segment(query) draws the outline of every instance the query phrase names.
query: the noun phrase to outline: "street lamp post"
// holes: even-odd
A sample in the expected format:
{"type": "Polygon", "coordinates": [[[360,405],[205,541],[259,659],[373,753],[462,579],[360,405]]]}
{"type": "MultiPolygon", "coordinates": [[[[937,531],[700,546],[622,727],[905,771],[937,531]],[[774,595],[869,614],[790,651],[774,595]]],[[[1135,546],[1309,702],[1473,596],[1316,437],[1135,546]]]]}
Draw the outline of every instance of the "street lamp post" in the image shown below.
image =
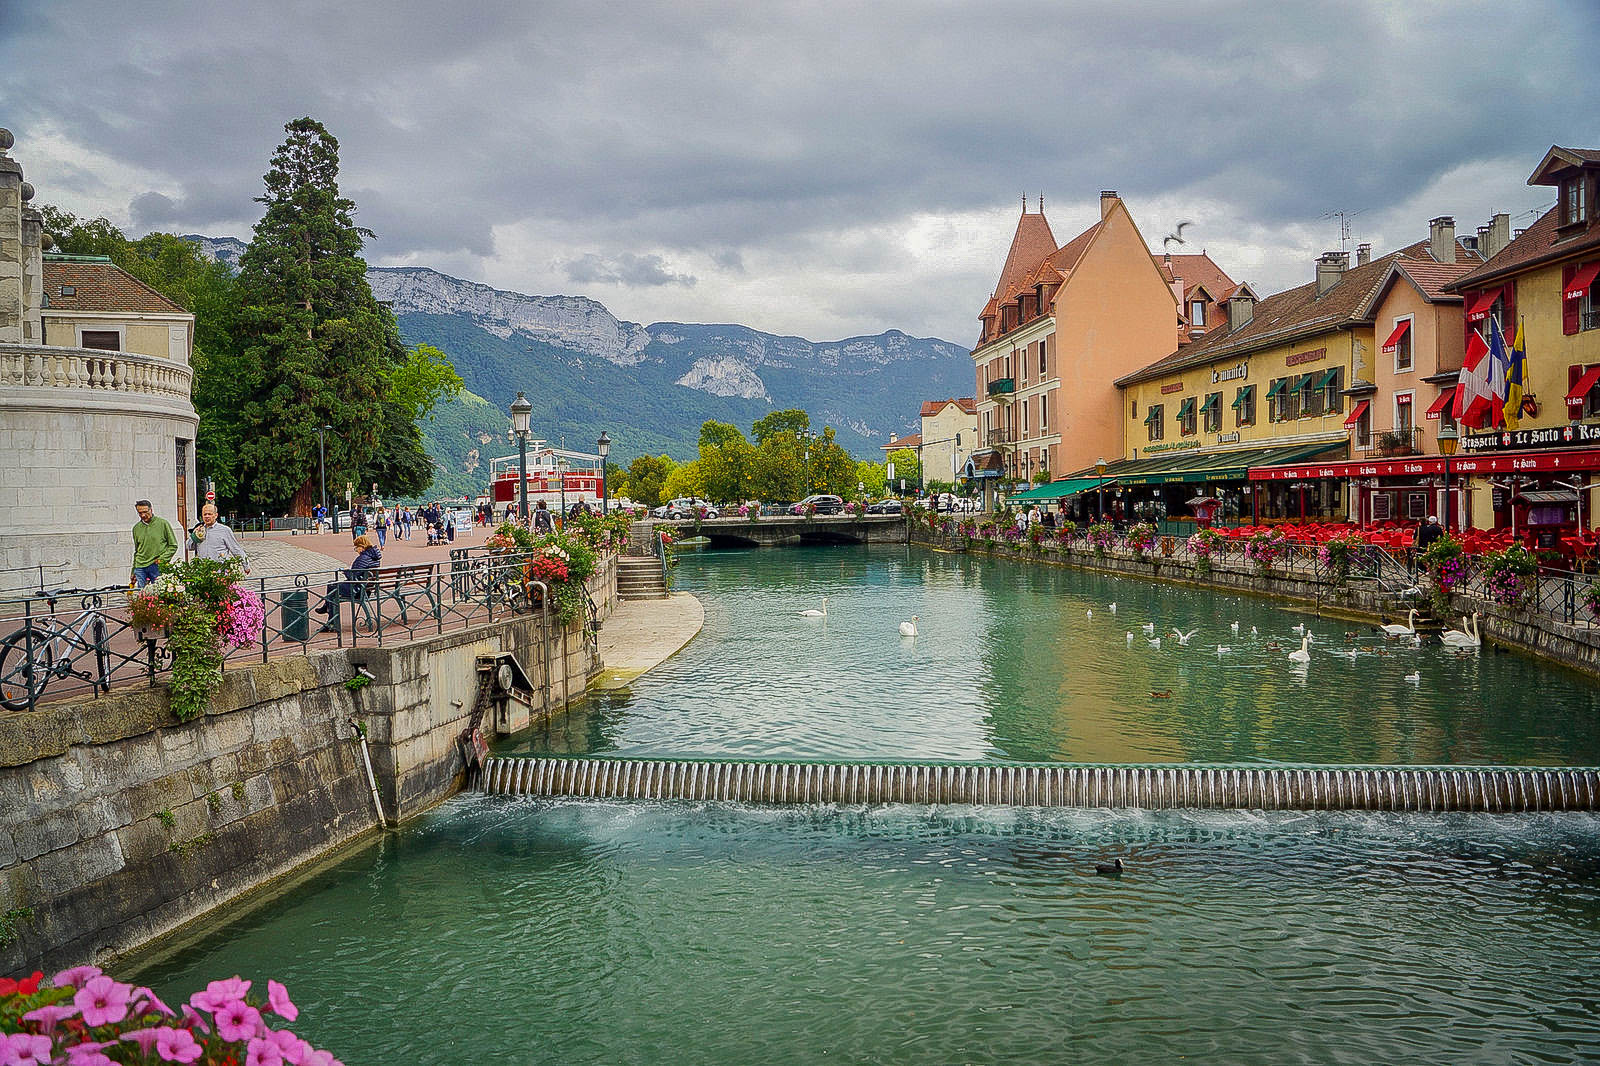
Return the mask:
{"type": "MultiPolygon", "coordinates": [[[[333,428],[328,425],[319,425],[318,429],[319,439],[319,464],[320,496],[324,517],[328,516],[326,484],[325,451],[325,432],[333,428]]],[[[335,516],[332,525],[333,531],[337,533],[337,516],[335,516]]]]}
{"type": "Polygon", "coordinates": [[[565,501],[565,475],[567,467],[567,460],[565,455],[558,455],[556,462],[558,477],[560,484],[560,496],[561,518],[564,525],[567,511],[565,501]]]}
{"type": "Polygon", "coordinates": [[[1104,500],[1103,496],[1104,486],[1104,477],[1107,467],[1106,459],[1101,457],[1096,460],[1095,467],[1099,481],[1097,485],[1097,496],[1098,522],[1104,523],[1104,500]]]}
{"type": "Polygon", "coordinates": [[[1453,510],[1450,494],[1450,457],[1455,453],[1458,443],[1458,432],[1453,425],[1443,424],[1438,431],[1436,437],[1443,464],[1444,529],[1448,532],[1451,527],[1451,514],[1453,510]]]}
{"type": "Polygon", "coordinates": [[[597,451],[601,459],[601,491],[602,517],[608,513],[606,475],[607,458],[612,443],[608,433],[603,430],[597,442],[597,451]]]}
{"type": "Polygon", "coordinates": [[[516,400],[511,404],[512,428],[519,444],[520,516],[524,524],[528,519],[526,446],[529,433],[532,405],[526,398],[524,392],[519,390],[516,400]]]}

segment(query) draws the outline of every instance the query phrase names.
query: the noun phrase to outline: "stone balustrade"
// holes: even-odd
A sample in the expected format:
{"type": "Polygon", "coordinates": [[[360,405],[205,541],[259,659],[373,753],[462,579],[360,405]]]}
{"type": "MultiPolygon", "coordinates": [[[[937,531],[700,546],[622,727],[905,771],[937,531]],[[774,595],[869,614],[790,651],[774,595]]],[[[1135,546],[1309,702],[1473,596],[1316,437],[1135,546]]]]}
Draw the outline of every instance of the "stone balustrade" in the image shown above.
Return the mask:
{"type": "Polygon", "coordinates": [[[166,359],[133,353],[33,345],[0,345],[0,387],[34,387],[139,394],[168,398],[187,403],[191,394],[192,371],[187,365],[166,359]]]}

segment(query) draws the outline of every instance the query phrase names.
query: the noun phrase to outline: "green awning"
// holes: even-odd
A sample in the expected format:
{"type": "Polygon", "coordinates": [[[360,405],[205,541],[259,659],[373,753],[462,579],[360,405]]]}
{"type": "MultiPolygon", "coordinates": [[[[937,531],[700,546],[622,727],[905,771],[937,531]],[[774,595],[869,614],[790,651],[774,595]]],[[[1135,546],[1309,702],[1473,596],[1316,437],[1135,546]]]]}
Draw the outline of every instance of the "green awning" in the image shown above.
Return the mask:
{"type": "Polygon", "coordinates": [[[1147,425],[1157,420],[1161,417],[1162,405],[1153,405],[1148,408],[1146,420],[1144,420],[1147,425]]]}
{"type": "Polygon", "coordinates": [[[1332,385],[1339,372],[1340,367],[1334,367],[1329,369],[1317,379],[1313,386],[1313,391],[1320,391],[1325,389],[1332,385]]]}
{"type": "Polygon", "coordinates": [[[1278,395],[1283,391],[1289,380],[1288,378],[1282,378],[1274,382],[1265,397],[1269,400],[1278,395]]]}
{"type": "Polygon", "coordinates": [[[1296,379],[1293,384],[1288,387],[1287,391],[1290,393],[1296,393],[1301,392],[1304,388],[1310,384],[1313,375],[1307,374],[1296,379]]]}
{"type": "MultiPolygon", "coordinates": [[[[1321,443],[1238,449],[1222,452],[1189,452],[1146,459],[1122,460],[1108,465],[1107,481],[1114,479],[1124,486],[1186,483],[1246,481],[1249,467],[1297,462],[1347,447],[1347,441],[1326,441],[1321,443]]],[[[1095,478],[1085,478],[1081,472],[1069,480],[1094,482],[1095,478]]]]}
{"type": "Polygon", "coordinates": [[[1117,480],[1108,474],[1104,479],[1097,476],[1064,479],[1036,486],[1021,493],[1009,495],[1007,502],[1049,500],[1065,498],[1095,489],[1101,485],[1110,486],[1117,480]]]}
{"type": "Polygon", "coordinates": [[[1220,409],[1221,393],[1213,393],[1208,396],[1205,402],[1202,406],[1202,411],[1209,409],[1220,409]]]}
{"type": "Polygon", "coordinates": [[[1185,399],[1181,405],[1175,416],[1178,420],[1182,420],[1189,416],[1195,407],[1195,398],[1191,396],[1185,399]]]}
{"type": "Polygon", "coordinates": [[[1252,384],[1240,388],[1231,406],[1235,409],[1239,408],[1250,399],[1256,386],[1252,384]]]}

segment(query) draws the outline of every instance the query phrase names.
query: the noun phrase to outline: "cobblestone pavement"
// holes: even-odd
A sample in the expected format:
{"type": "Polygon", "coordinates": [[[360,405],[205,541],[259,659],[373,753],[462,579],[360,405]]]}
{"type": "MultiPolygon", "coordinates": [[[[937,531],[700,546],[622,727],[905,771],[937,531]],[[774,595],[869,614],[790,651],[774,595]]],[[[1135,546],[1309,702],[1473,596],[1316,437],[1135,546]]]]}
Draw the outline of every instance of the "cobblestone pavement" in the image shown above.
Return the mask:
{"type": "MultiPolygon", "coordinates": [[[[317,550],[282,539],[247,535],[240,538],[251,561],[251,578],[270,578],[290,575],[333,570],[348,565],[350,560],[341,560],[317,550]]],[[[309,542],[314,538],[294,538],[309,542]]]]}

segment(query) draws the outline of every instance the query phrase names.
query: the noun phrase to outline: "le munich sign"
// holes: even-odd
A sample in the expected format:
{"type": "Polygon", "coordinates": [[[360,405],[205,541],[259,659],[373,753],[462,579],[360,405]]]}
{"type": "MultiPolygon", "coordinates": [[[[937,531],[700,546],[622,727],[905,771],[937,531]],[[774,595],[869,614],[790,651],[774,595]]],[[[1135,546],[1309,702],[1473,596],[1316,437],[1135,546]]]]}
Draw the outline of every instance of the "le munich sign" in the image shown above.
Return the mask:
{"type": "Polygon", "coordinates": [[[1243,361],[1232,367],[1213,369],[1211,373],[1211,383],[1216,384],[1233,380],[1245,380],[1248,375],[1248,361],[1243,361]]]}
{"type": "Polygon", "coordinates": [[[1507,430],[1464,436],[1460,439],[1460,448],[1463,454],[1478,454],[1498,451],[1580,447],[1600,445],[1600,426],[1579,423],[1575,425],[1537,429],[1507,430]]]}

